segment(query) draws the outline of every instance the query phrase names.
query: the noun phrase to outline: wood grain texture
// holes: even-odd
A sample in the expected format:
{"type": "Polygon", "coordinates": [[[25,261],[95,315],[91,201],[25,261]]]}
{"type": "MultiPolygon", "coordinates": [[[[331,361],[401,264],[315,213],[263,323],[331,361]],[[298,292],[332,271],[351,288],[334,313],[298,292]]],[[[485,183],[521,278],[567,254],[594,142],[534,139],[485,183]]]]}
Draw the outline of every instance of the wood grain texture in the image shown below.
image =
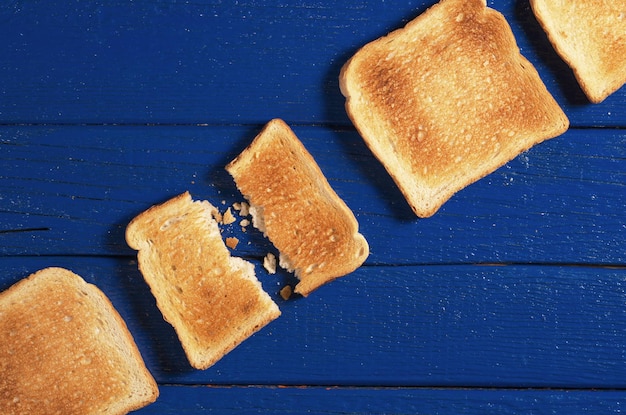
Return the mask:
{"type": "Polygon", "coordinates": [[[579,413],[605,415],[622,413],[626,398],[624,392],[614,391],[513,390],[461,390],[404,388],[400,389],[360,388],[342,388],[224,387],[202,387],[186,388],[178,386],[166,386],[161,391],[162,395],[156,404],[137,412],[142,415],[153,414],[188,414],[205,413],[234,414],[285,414],[322,413],[332,415],[369,414],[373,415],[414,414],[445,415],[452,413],[459,413],[471,415],[511,415],[523,413],[537,415],[551,415],[579,413]],[[195,403],[182,411],[177,402],[180,398],[195,403]]]}
{"type": "MultiPolygon", "coordinates": [[[[68,2],[10,1],[0,7],[0,55],[4,57],[0,70],[0,123],[261,123],[273,117],[281,117],[292,123],[325,123],[349,125],[337,83],[340,67],[362,45],[403,25],[436,2],[432,1],[385,1],[363,0],[352,2],[285,0],[241,1],[231,4],[205,0],[191,2],[153,1],[68,2]]],[[[539,70],[545,83],[566,111],[574,126],[623,125],[625,89],[621,89],[600,106],[589,105],[569,69],[554,52],[526,2],[510,0],[489,1],[490,6],[504,14],[512,28],[522,52],[539,70]]]]}
{"type": "MultiPolygon", "coordinates": [[[[354,131],[319,127],[295,126],[294,130],[314,157],[334,189],[354,212],[372,251],[367,264],[537,263],[625,265],[626,231],[624,219],[626,200],[626,133],[616,129],[571,130],[562,136],[539,145],[515,159],[494,173],[458,193],[433,218],[417,220],[393,182],[354,131]]],[[[147,207],[189,190],[195,198],[206,198],[221,210],[243,199],[223,167],[250,142],[260,127],[145,127],[133,126],[87,127],[83,126],[53,127],[22,126],[0,128],[0,189],[1,251],[3,255],[77,254],[132,255],[123,238],[123,232],[130,219],[147,207]]],[[[271,246],[253,227],[245,235],[235,223],[226,229],[243,241],[235,252],[244,256],[263,256],[271,246]]]]}
{"type": "Polygon", "coordinates": [[[368,150],[346,116],[338,82],[340,67],[361,45],[402,26],[436,2],[431,0],[334,2],[326,0],[183,1],[158,0],[72,2],[27,0],[8,0],[0,8],[0,291],[47,265],[67,267],[104,290],[125,320],[161,390],[159,401],[137,413],[148,414],[236,413],[499,414],[608,414],[624,412],[626,396],[626,88],[622,88],[599,105],[589,104],[566,64],[556,55],[525,0],[488,0],[488,5],[505,14],[523,54],[535,65],[547,87],[570,118],[572,128],[563,136],[541,143],[452,197],[434,217],[418,221],[381,165],[368,150]],[[264,287],[277,302],[284,314],[205,372],[190,368],[173,330],[161,316],[124,239],[125,226],[138,213],[188,189],[197,199],[208,199],[222,210],[243,199],[223,167],[248,145],[266,121],[277,116],[286,120],[314,157],[331,184],[355,214],[372,253],[363,267],[304,298],[281,299],[278,290],[297,281],[283,270],[270,276],[261,265],[264,254],[276,251],[258,231],[235,224],[223,227],[223,234],[241,239],[233,254],[251,260],[264,287]]]}
{"type": "Polygon", "coordinates": [[[281,308],[283,315],[246,341],[208,370],[193,370],[188,364],[172,328],[163,320],[133,259],[92,257],[61,256],[57,257],[0,258],[2,289],[30,273],[46,266],[65,266],[102,289],[126,321],[150,370],[160,384],[281,385],[367,386],[386,387],[416,386],[423,387],[590,388],[617,389],[625,387],[626,308],[620,307],[626,294],[626,275],[622,269],[544,266],[367,266],[320,289],[305,299],[281,300],[277,291],[292,278],[284,273],[269,275],[264,271],[259,260],[254,261],[259,279],[281,308]]]}

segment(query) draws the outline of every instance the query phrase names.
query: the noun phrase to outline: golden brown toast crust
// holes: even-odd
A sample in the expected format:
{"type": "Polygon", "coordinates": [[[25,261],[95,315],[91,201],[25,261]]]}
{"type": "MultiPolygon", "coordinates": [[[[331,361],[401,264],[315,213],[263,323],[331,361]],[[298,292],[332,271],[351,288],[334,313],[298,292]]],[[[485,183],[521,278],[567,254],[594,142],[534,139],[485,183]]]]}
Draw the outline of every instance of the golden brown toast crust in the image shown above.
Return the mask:
{"type": "Polygon", "coordinates": [[[218,210],[206,201],[192,201],[190,193],[186,192],[162,204],[154,206],[139,215],[128,225],[126,235],[128,244],[138,251],[139,268],[157,301],[158,306],[164,317],[175,329],[192,366],[201,370],[209,367],[244,340],[280,315],[278,307],[265,292],[256,278],[252,264],[240,258],[231,257],[222,239],[217,223],[213,216],[218,210]]]}
{"type": "Polygon", "coordinates": [[[510,28],[501,14],[485,6],[484,0],[442,0],[402,28],[364,46],[343,67],[340,76],[341,91],[346,97],[346,110],[362,137],[396,182],[416,214],[421,217],[431,216],[456,192],[493,171],[533,145],[564,132],[568,126],[567,118],[545,87],[535,69],[520,53],[510,28]]]}
{"type": "Polygon", "coordinates": [[[257,212],[254,223],[258,226],[260,220],[264,223],[261,227],[269,239],[280,252],[283,259],[288,258],[289,266],[300,280],[295,291],[305,296],[321,285],[351,272],[360,266],[369,254],[369,248],[365,239],[358,231],[358,223],[352,212],[333,190],[315,161],[286,123],[278,118],[269,122],[248,147],[225,168],[233,177],[239,189],[257,212]]]}
{"type": "Polygon", "coordinates": [[[36,273],[14,285],[0,295],[0,372],[0,406],[2,414],[124,414],[156,401],[158,394],[157,385],[145,366],[133,339],[124,322],[105,295],[97,288],[70,271],[59,268],[47,268],[36,273]]]}
{"type": "Polygon", "coordinates": [[[572,69],[581,87],[591,102],[599,103],[626,83],[626,0],[531,0],[531,5],[535,15],[547,34],[556,51],[572,69]]]}

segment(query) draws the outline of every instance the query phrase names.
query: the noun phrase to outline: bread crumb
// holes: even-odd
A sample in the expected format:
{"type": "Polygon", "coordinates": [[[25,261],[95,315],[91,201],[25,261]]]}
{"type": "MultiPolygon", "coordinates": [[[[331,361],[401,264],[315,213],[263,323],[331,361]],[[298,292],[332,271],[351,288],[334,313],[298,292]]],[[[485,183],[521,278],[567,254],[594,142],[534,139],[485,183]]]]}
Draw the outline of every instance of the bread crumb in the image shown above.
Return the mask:
{"type": "Polygon", "coordinates": [[[233,249],[235,249],[239,242],[239,239],[235,237],[227,237],[225,241],[226,245],[230,248],[233,249]]]}
{"type": "Polygon", "coordinates": [[[223,215],[223,223],[226,225],[234,223],[236,220],[231,211],[230,206],[225,212],[223,215]]]}
{"type": "Polygon", "coordinates": [[[232,206],[234,210],[238,211],[241,217],[245,217],[249,215],[249,207],[248,203],[244,202],[234,202],[232,206]]]}
{"type": "Polygon", "coordinates": [[[287,300],[291,297],[292,293],[292,287],[289,285],[287,285],[281,289],[279,293],[283,300],[287,300]]]}
{"type": "Polygon", "coordinates": [[[276,270],[276,258],[274,254],[270,253],[269,253],[264,257],[263,261],[263,265],[264,267],[268,272],[270,274],[275,274],[276,270]]]}
{"type": "Polygon", "coordinates": [[[244,217],[249,215],[249,204],[245,202],[242,202],[241,204],[240,215],[244,217]]]}
{"type": "Polygon", "coordinates": [[[250,226],[250,221],[248,219],[244,219],[240,221],[240,224],[242,228],[244,228],[248,226],[249,224],[250,226]]]}

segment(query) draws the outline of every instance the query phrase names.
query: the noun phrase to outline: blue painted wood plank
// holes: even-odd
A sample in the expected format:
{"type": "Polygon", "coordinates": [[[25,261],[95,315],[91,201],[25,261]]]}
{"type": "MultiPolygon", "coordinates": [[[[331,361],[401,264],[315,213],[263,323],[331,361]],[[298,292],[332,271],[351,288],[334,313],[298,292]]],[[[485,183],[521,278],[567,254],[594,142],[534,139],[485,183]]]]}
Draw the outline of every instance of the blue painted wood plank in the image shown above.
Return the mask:
{"type": "Polygon", "coordinates": [[[67,266],[102,288],[126,320],[162,390],[160,400],[140,413],[448,413],[619,414],[626,403],[626,188],[626,88],[622,88],[600,105],[589,104],[566,66],[551,47],[525,1],[487,0],[508,19],[523,54],[531,61],[572,122],[570,131],[525,153],[491,175],[455,195],[432,219],[416,220],[387,174],[366,148],[346,117],[337,81],[340,67],[360,46],[403,25],[433,4],[434,0],[331,2],[327,0],[237,1],[70,2],[26,0],[0,4],[0,234],[0,290],[44,266],[67,266]],[[354,211],[371,246],[371,256],[361,269],[320,289],[307,299],[281,300],[277,290],[295,279],[283,271],[271,276],[261,267],[261,257],[273,249],[258,231],[224,226],[224,235],[242,239],[234,253],[252,260],[264,287],[278,302],[284,314],[205,372],[190,369],[172,328],[163,320],[136,266],[135,253],[126,246],[123,235],[127,222],[145,208],[186,190],[225,208],[242,197],[222,167],[252,140],[262,123],[279,116],[290,122],[342,198],[354,211]]]}
{"type": "MultiPolygon", "coordinates": [[[[71,2],[26,0],[5,2],[0,7],[0,123],[261,123],[272,117],[281,117],[292,123],[350,125],[345,113],[337,79],[342,65],[360,46],[401,26],[436,2],[432,0],[410,1],[363,0],[351,2],[287,0],[226,3],[202,0],[192,2],[150,1],[71,2]]],[[[626,126],[626,92],[623,88],[601,104],[591,106],[583,95],[570,70],[555,53],[526,3],[510,0],[492,0],[489,5],[503,13],[511,25],[521,50],[538,69],[547,86],[576,126],[626,126]]]]}
{"type": "MultiPolygon", "coordinates": [[[[368,264],[551,263],[622,265],[626,264],[626,132],[614,129],[575,129],[535,147],[492,174],[458,193],[432,218],[417,220],[390,178],[354,131],[315,127],[293,126],[295,130],[327,176],[332,186],[353,210],[371,247],[368,264]]],[[[189,189],[197,199],[208,199],[223,211],[234,202],[244,200],[223,167],[250,142],[260,127],[120,127],[33,127],[0,127],[0,255],[135,255],[124,241],[124,229],[133,216],[149,207],[189,189]]],[[[245,234],[236,223],[223,230],[242,240],[235,253],[247,257],[259,257],[266,254],[272,245],[251,226],[245,234]]]]}
{"type": "Polygon", "coordinates": [[[600,415],[621,414],[626,403],[626,392],[618,391],[513,390],[465,390],[404,388],[400,389],[380,388],[340,388],[222,387],[199,387],[161,386],[161,395],[157,402],[137,412],[142,415],[155,414],[187,414],[208,413],[231,414],[297,414],[308,413],[341,414],[415,414],[446,415],[450,414],[483,415],[516,415],[520,414],[547,415],[595,414],[600,415]]]}
{"type": "Polygon", "coordinates": [[[0,257],[0,289],[4,289],[32,272],[47,266],[64,266],[99,286],[109,297],[127,323],[150,370],[160,384],[379,386],[391,387],[414,386],[424,387],[577,388],[626,389],[626,270],[597,267],[517,266],[366,266],[349,275],[324,286],[306,299],[280,300],[278,290],[291,279],[283,273],[267,275],[258,259],[254,261],[259,279],[282,310],[282,316],[244,342],[212,367],[204,371],[194,370],[189,366],[173,330],[162,318],[134,260],[125,258],[83,257],[0,257]]]}

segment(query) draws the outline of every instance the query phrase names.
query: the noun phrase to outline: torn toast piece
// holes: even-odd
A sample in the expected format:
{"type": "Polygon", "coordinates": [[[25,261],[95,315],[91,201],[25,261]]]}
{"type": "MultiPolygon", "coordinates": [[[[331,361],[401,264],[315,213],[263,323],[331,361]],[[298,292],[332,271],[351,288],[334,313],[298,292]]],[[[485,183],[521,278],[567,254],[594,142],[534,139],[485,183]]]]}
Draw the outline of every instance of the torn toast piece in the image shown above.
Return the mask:
{"type": "Polygon", "coordinates": [[[81,415],[98,414],[125,414],[143,407],[155,401],[159,394],[156,382],[147,369],[131,334],[122,318],[102,291],[66,268],[45,268],[18,282],[0,294],[0,406],[2,414],[69,414],[81,415]]]}
{"type": "Polygon", "coordinates": [[[157,305],[164,317],[175,329],[191,365],[199,370],[208,368],[246,339],[280,315],[278,307],[264,290],[256,277],[253,264],[240,258],[231,256],[223,240],[215,217],[218,213],[217,209],[207,201],[193,201],[188,191],[159,205],[153,206],[132,220],[126,229],[126,238],[129,245],[138,251],[139,268],[157,301],[157,305]]]}
{"type": "Polygon", "coordinates": [[[254,225],[263,232],[279,251],[279,265],[294,272],[299,281],[294,291],[305,296],[323,284],[352,272],[362,264],[369,254],[369,247],[365,238],[358,231],[358,223],[353,213],[331,187],[316,162],[284,120],[274,119],[269,122],[248,147],[226,166],[226,170],[232,175],[239,189],[249,203],[254,225]]]}
{"type": "Polygon", "coordinates": [[[591,102],[600,103],[626,83],[626,0],[531,0],[530,4],[534,13],[556,51],[572,69],[579,84],[591,102]]]}
{"type": "Polygon", "coordinates": [[[428,217],[434,214],[453,194],[495,170],[535,144],[563,133],[569,127],[568,119],[546,88],[533,65],[521,55],[509,25],[500,13],[486,6],[485,0],[442,0],[405,26],[362,47],[343,67],[340,74],[340,88],[346,99],[347,113],[368,146],[393,178],[417,216],[428,217]]]}

